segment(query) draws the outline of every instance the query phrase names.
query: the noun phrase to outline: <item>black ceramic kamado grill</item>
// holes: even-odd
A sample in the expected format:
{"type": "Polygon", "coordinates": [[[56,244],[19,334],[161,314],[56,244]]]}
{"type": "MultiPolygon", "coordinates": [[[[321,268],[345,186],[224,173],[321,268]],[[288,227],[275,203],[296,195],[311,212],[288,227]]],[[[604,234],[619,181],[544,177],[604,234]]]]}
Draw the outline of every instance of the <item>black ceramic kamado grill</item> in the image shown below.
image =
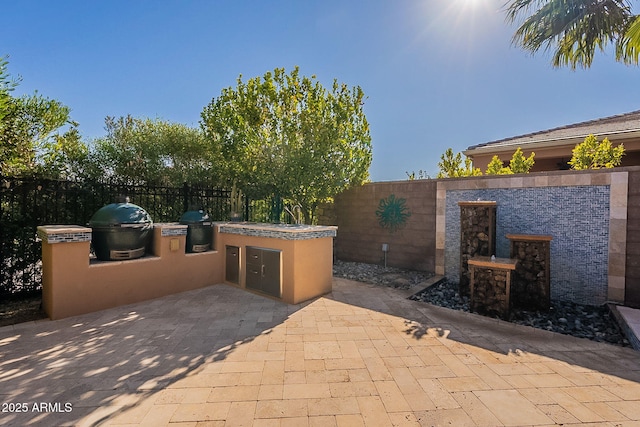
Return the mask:
{"type": "Polygon", "coordinates": [[[97,260],[124,260],[142,257],[145,253],[152,236],[153,222],[149,214],[140,206],[130,203],[128,197],[122,202],[107,205],[98,210],[89,221],[89,225],[92,229],[92,244],[97,260]]]}
{"type": "Polygon", "coordinates": [[[194,253],[207,251],[212,248],[212,223],[209,215],[201,209],[199,210],[193,210],[185,212],[179,220],[180,224],[188,225],[188,228],[186,242],[186,253],[194,253]]]}

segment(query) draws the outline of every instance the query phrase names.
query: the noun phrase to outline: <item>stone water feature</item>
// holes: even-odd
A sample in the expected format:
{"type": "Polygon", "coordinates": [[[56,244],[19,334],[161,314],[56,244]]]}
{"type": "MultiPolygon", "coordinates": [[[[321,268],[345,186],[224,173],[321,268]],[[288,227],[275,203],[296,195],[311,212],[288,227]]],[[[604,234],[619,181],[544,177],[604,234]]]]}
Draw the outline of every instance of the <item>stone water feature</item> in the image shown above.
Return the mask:
{"type": "Polygon", "coordinates": [[[458,203],[460,208],[460,272],[459,291],[460,295],[469,295],[471,310],[506,317],[512,306],[528,310],[550,310],[550,248],[551,236],[524,235],[510,234],[506,236],[510,241],[510,258],[495,258],[496,250],[496,213],[497,203],[493,201],[463,201],[458,203]]]}
{"type": "Polygon", "coordinates": [[[513,279],[511,294],[511,301],[514,306],[530,310],[549,310],[550,306],[550,243],[553,236],[527,235],[518,235],[506,234],[510,242],[510,258],[518,260],[518,264],[513,279]]]}
{"type": "Polygon", "coordinates": [[[509,314],[511,306],[510,296],[511,292],[513,271],[516,270],[517,260],[503,258],[487,257],[477,257],[469,259],[468,264],[470,272],[470,304],[471,310],[482,314],[497,315],[503,318],[507,318],[509,314]]]}
{"type": "Polygon", "coordinates": [[[460,273],[459,286],[461,295],[469,295],[470,275],[468,264],[469,259],[476,256],[484,256],[488,257],[495,255],[496,239],[496,209],[497,203],[494,201],[466,201],[458,203],[460,208],[460,219],[461,223],[460,232],[460,273]]]}

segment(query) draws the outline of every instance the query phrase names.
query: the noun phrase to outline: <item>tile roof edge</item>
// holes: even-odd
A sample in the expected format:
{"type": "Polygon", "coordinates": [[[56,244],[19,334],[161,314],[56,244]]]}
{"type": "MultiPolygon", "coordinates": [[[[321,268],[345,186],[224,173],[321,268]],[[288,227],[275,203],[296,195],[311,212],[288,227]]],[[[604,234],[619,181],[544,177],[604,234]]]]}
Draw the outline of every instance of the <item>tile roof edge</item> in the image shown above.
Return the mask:
{"type": "Polygon", "coordinates": [[[620,119],[628,116],[637,115],[640,120],[640,110],[636,110],[630,112],[606,117],[560,126],[540,131],[533,132],[515,136],[473,145],[468,147],[467,150],[472,150],[483,147],[521,138],[531,137],[565,129],[570,129],[588,125],[594,125],[599,123],[616,119],[620,119]]]}

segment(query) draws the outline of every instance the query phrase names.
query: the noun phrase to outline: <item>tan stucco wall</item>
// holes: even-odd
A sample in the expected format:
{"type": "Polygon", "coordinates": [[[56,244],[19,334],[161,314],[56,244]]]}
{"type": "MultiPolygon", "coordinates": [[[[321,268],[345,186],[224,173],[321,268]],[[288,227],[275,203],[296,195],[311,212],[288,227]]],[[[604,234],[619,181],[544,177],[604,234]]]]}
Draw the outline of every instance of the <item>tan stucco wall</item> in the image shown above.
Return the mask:
{"type": "Polygon", "coordinates": [[[194,254],[185,254],[186,236],[160,236],[161,230],[157,227],[154,231],[154,243],[152,253],[140,259],[121,261],[89,261],[89,242],[43,244],[43,305],[46,313],[53,320],[147,300],[175,293],[199,288],[222,282],[221,252],[213,251],[194,254]],[[178,240],[178,250],[171,252],[170,245],[172,240],[178,240]]]}
{"type": "MultiPolygon", "coordinates": [[[[305,240],[289,240],[221,233],[219,235],[221,248],[227,245],[240,247],[240,287],[246,290],[246,273],[245,269],[246,251],[247,245],[262,248],[282,250],[282,300],[293,305],[332,291],[333,239],[329,237],[305,240]]],[[[236,287],[234,283],[225,282],[236,287]]]]}
{"type": "Polygon", "coordinates": [[[59,319],[129,304],[225,282],[225,246],[230,245],[241,247],[240,287],[245,288],[245,269],[244,258],[247,245],[282,250],[282,301],[294,304],[331,292],[332,282],[333,238],[329,237],[304,240],[290,240],[219,233],[217,226],[213,234],[215,250],[201,253],[185,253],[186,235],[162,236],[162,225],[156,225],[150,252],[140,259],[121,261],[107,261],[89,260],[90,241],[49,243],[46,232],[53,234],[63,232],[67,235],[90,233],[90,229],[74,226],[49,226],[38,228],[44,237],[42,245],[43,273],[43,306],[50,319],[59,319]]]}

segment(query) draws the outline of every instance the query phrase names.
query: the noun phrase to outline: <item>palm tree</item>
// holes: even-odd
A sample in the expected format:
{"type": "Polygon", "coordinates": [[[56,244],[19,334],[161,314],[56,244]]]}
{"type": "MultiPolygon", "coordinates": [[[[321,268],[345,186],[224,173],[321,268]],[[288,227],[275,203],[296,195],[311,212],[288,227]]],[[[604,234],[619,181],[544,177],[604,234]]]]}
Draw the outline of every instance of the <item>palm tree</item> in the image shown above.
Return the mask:
{"type": "Polygon", "coordinates": [[[570,66],[573,70],[578,66],[590,68],[597,48],[603,51],[609,42],[615,46],[616,60],[628,64],[638,64],[640,51],[640,16],[633,15],[627,0],[511,0],[506,4],[507,20],[513,22],[524,14],[525,18],[513,37],[513,43],[534,53],[542,48],[546,50],[553,49],[553,67],[570,66]]]}

